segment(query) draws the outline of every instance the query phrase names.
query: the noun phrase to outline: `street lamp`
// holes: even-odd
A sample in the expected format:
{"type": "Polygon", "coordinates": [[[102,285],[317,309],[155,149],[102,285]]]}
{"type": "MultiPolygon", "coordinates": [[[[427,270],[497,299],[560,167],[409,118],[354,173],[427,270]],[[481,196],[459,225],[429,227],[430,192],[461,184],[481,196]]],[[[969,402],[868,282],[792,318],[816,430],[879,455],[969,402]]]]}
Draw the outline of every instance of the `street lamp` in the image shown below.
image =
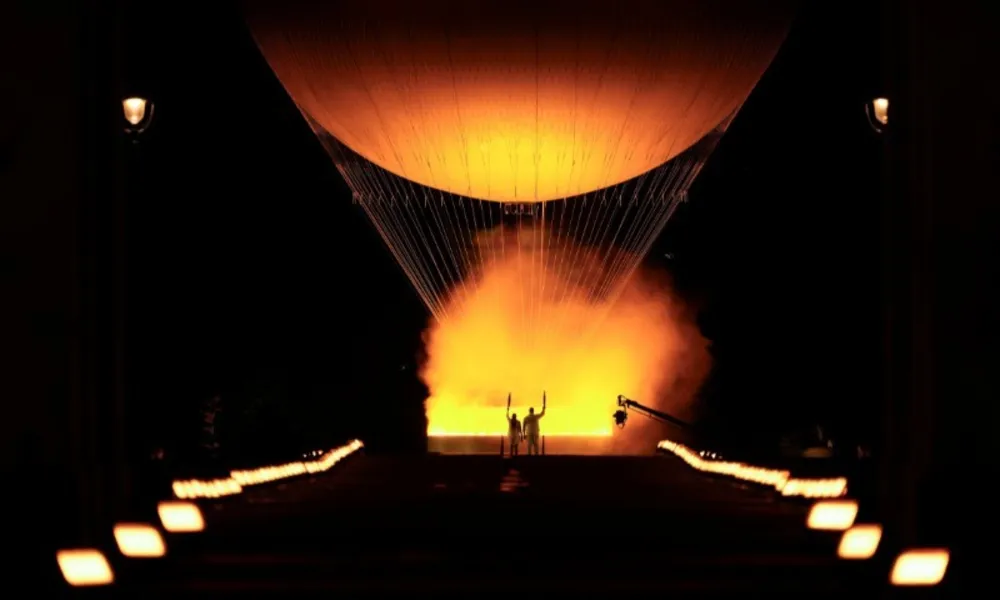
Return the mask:
{"type": "Polygon", "coordinates": [[[889,100],[884,97],[879,97],[874,99],[865,105],[865,110],[871,127],[878,133],[882,133],[885,127],[888,123],[888,118],[889,100]]]}
{"type": "Polygon", "coordinates": [[[118,192],[110,196],[107,251],[108,270],[111,276],[108,294],[112,317],[112,350],[110,360],[110,370],[116,383],[112,395],[117,419],[121,425],[121,432],[115,442],[121,446],[124,464],[116,465],[120,475],[132,489],[121,498],[129,508],[146,499],[153,485],[147,475],[149,466],[139,460],[141,441],[137,434],[147,423],[133,396],[126,389],[125,383],[132,364],[128,356],[129,345],[127,303],[130,290],[128,275],[128,261],[131,205],[133,197],[140,198],[147,195],[142,184],[145,178],[144,149],[139,140],[150,126],[154,115],[154,103],[144,96],[132,95],[121,99],[123,139],[121,150],[121,186],[118,192]]]}
{"type": "Polygon", "coordinates": [[[153,117],[154,107],[153,103],[142,97],[127,97],[122,102],[124,117],[126,122],[125,129],[126,133],[137,136],[145,131],[151,123],[153,117]]]}

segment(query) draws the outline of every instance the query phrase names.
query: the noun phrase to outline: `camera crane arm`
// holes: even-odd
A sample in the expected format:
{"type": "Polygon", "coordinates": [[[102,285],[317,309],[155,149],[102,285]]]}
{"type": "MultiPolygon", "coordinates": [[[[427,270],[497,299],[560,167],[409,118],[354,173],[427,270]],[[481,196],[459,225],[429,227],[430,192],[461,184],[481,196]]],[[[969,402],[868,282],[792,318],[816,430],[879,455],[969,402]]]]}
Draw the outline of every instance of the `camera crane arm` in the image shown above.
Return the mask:
{"type": "Polygon", "coordinates": [[[650,418],[675,425],[682,428],[689,428],[689,424],[670,415],[645,406],[620,394],[617,399],[618,405],[620,409],[614,413],[614,417],[616,424],[620,427],[624,427],[627,419],[627,410],[631,409],[650,418]]]}

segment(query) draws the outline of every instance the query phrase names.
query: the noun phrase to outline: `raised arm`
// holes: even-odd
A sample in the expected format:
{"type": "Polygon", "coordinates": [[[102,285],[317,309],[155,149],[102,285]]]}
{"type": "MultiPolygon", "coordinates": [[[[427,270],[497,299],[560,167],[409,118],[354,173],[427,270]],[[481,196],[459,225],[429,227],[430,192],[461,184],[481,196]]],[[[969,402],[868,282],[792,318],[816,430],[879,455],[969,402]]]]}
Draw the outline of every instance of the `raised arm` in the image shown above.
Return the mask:
{"type": "Polygon", "coordinates": [[[543,398],[542,409],[540,413],[538,415],[539,418],[543,417],[545,414],[547,398],[546,400],[546,394],[543,390],[543,398]]]}
{"type": "Polygon", "coordinates": [[[511,397],[511,393],[508,394],[507,407],[506,412],[507,420],[510,421],[510,413],[511,397]]]}

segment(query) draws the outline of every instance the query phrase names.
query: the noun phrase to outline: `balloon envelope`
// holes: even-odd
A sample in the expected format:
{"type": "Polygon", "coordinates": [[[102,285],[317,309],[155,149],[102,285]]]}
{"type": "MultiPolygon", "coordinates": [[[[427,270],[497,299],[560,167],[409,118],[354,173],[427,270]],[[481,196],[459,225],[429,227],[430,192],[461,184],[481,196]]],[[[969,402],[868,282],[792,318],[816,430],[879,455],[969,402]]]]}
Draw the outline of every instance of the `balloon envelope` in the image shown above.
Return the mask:
{"type": "Polygon", "coordinates": [[[511,202],[535,202],[575,196],[627,181],[656,167],[685,151],[739,107],[767,67],[785,35],[792,3],[785,0],[547,0],[488,2],[441,0],[358,0],[346,2],[283,1],[249,3],[249,21],[262,52],[294,101],[311,119],[355,153],[394,174],[424,186],[477,199],[511,202]]]}

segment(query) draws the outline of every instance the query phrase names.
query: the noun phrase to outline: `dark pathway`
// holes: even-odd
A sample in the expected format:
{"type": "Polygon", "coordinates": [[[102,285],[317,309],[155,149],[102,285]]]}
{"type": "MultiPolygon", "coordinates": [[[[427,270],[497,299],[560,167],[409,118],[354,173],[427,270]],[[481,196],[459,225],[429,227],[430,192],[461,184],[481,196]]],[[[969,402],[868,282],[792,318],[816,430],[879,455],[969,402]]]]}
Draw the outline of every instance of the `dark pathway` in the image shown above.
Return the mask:
{"type": "Polygon", "coordinates": [[[346,597],[431,594],[473,597],[496,593],[516,596],[537,593],[608,597],[679,595],[733,597],[739,592],[773,596],[808,593],[810,598],[879,595],[884,573],[868,563],[847,563],[836,559],[837,536],[808,531],[805,524],[808,505],[782,500],[770,492],[704,476],[672,457],[524,457],[514,460],[480,456],[371,457],[354,456],[321,476],[249,490],[241,496],[203,506],[207,527],[204,533],[170,537],[168,558],[147,563],[133,561],[119,569],[121,589],[134,597],[220,597],[235,593],[272,591],[274,597],[346,597]]]}

